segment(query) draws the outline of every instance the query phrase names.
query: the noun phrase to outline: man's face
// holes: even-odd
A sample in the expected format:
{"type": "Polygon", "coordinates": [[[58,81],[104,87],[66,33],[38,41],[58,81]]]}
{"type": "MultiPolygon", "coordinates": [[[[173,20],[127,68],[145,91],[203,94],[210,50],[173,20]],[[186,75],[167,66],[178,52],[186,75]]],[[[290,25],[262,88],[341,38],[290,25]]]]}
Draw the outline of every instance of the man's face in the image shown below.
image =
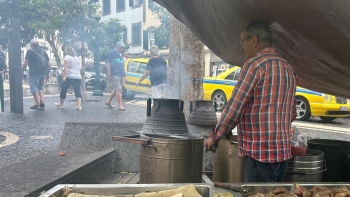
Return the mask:
{"type": "Polygon", "coordinates": [[[124,51],[124,47],[120,46],[118,46],[117,45],[116,50],[118,53],[123,53],[124,51]]]}
{"type": "Polygon", "coordinates": [[[241,49],[244,53],[246,57],[246,59],[248,59],[252,57],[253,57],[254,53],[254,49],[253,44],[251,37],[247,37],[245,31],[242,31],[240,35],[240,39],[241,49]]]}

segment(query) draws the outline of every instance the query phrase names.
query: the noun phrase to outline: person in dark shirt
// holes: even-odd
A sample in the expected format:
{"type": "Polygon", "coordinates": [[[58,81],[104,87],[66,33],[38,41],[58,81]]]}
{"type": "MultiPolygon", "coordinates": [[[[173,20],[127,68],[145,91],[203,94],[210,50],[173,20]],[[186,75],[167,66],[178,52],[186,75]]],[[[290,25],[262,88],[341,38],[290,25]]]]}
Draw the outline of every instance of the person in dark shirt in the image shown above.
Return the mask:
{"type": "Polygon", "coordinates": [[[111,104],[111,102],[115,96],[117,98],[118,106],[118,110],[125,111],[125,109],[122,104],[122,98],[123,78],[125,82],[127,80],[125,76],[124,65],[124,58],[123,54],[125,49],[125,47],[124,43],[118,41],[116,49],[111,51],[108,55],[107,60],[107,76],[111,83],[114,89],[107,101],[105,103],[108,107],[112,108],[116,107],[111,104]]]}
{"type": "Polygon", "coordinates": [[[26,69],[29,64],[29,76],[28,81],[29,79],[30,90],[33,95],[35,101],[35,105],[29,108],[32,109],[39,109],[45,107],[44,100],[44,81],[49,79],[50,64],[49,59],[49,58],[46,52],[39,48],[39,43],[37,40],[33,39],[30,42],[31,46],[31,50],[28,50],[25,57],[25,61],[23,62],[22,69],[22,74],[26,69]],[[38,65],[41,63],[38,54],[40,54],[43,52],[44,57],[47,62],[47,66],[46,68],[42,68],[38,65]]]}
{"type": "Polygon", "coordinates": [[[152,98],[161,98],[162,95],[164,95],[166,83],[167,75],[167,64],[165,60],[163,58],[159,56],[159,48],[156,46],[152,46],[154,47],[151,47],[150,51],[152,58],[148,61],[146,69],[143,75],[140,79],[136,84],[137,87],[149,74],[150,76],[150,80],[152,88],[152,98]]]}

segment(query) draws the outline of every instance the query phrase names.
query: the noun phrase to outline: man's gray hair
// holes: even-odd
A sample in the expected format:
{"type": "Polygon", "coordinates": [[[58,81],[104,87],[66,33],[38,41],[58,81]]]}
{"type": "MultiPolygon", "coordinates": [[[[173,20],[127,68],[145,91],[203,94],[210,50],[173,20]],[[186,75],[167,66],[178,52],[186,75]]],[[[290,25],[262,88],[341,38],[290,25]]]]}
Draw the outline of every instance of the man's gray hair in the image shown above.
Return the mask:
{"type": "Polygon", "coordinates": [[[152,56],[159,56],[160,55],[159,52],[159,48],[157,46],[153,46],[150,48],[150,52],[152,56]]]}
{"type": "Polygon", "coordinates": [[[273,36],[273,34],[271,30],[268,25],[260,21],[256,21],[248,25],[245,31],[246,31],[246,38],[252,37],[254,34],[257,38],[259,43],[260,42],[266,42],[272,44],[273,36]]]}

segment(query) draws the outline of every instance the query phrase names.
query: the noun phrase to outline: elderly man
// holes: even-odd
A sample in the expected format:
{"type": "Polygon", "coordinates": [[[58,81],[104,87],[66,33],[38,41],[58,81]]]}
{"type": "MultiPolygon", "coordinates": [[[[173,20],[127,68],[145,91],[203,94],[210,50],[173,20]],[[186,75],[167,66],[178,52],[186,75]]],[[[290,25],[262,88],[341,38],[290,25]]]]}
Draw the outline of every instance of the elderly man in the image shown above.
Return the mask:
{"type": "Polygon", "coordinates": [[[111,108],[115,108],[115,106],[111,104],[111,102],[115,96],[117,98],[118,108],[118,110],[122,111],[126,111],[122,104],[122,98],[123,78],[125,82],[127,80],[125,75],[124,64],[124,57],[123,52],[124,54],[125,47],[124,43],[120,42],[118,42],[115,50],[113,50],[108,54],[107,61],[107,76],[111,83],[114,89],[105,104],[106,105],[111,108]]]}
{"type": "Polygon", "coordinates": [[[220,137],[230,135],[231,130],[238,126],[239,156],[246,156],[245,179],[246,182],[277,182],[282,181],[288,165],[288,161],[291,157],[291,123],[296,118],[295,94],[297,82],[296,75],[289,63],[278,54],[272,46],[272,40],[273,34],[267,25],[261,22],[254,22],[247,26],[247,28],[241,32],[240,38],[241,50],[245,53],[246,61],[243,66],[237,83],[233,91],[232,95],[219,120],[206,142],[206,150],[213,150],[212,147],[219,141],[220,137]]]}
{"type": "Polygon", "coordinates": [[[150,50],[151,55],[151,59],[148,61],[146,69],[143,75],[140,79],[136,84],[137,87],[146,77],[147,79],[148,75],[150,75],[150,79],[152,90],[152,98],[161,98],[165,91],[165,88],[167,76],[167,64],[165,60],[161,57],[159,55],[159,49],[157,46],[153,46],[150,50]]]}
{"type": "Polygon", "coordinates": [[[49,79],[50,65],[49,58],[45,50],[39,48],[39,43],[37,40],[33,39],[30,41],[31,49],[32,50],[28,50],[25,57],[25,60],[22,65],[22,73],[24,72],[27,67],[28,64],[29,66],[29,76],[28,81],[29,79],[30,90],[33,95],[36,104],[29,108],[32,109],[40,109],[45,107],[44,98],[44,81],[49,79]]]}

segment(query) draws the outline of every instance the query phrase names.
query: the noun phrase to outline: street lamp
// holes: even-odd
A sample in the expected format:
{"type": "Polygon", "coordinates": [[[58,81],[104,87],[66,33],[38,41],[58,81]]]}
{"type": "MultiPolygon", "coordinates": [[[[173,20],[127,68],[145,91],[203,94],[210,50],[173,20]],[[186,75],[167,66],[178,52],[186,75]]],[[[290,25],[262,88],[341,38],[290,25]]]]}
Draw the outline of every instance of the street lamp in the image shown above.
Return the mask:
{"type": "MultiPolygon", "coordinates": [[[[93,93],[93,96],[103,96],[103,93],[101,89],[100,71],[100,57],[99,40],[99,30],[96,35],[95,51],[94,64],[96,65],[94,65],[96,72],[95,85],[95,89],[93,93]]],[[[102,16],[102,12],[99,8],[93,16],[96,21],[99,22],[102,16]]]]}

